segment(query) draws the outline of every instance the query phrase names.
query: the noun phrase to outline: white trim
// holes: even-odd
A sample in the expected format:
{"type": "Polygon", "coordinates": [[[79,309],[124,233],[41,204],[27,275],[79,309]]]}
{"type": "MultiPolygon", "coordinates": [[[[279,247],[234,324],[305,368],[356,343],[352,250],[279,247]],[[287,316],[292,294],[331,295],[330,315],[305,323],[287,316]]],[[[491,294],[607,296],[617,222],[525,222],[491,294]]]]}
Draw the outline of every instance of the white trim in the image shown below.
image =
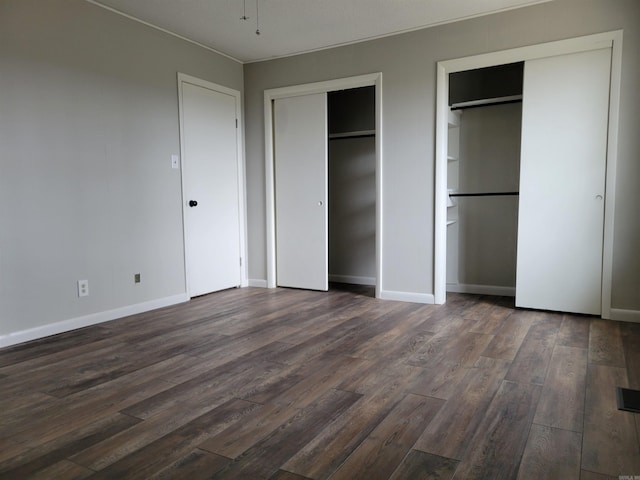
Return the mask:
{"type": "Polygon", "coordinates": [[[623,321],[625,322],[640,323],[640,310],[632,310],[612,308],[610,310],[611,315],[610,316],[611,320],[623,321]]]}
{"type": "Polygon", "coordinates": [[[189,296],[183,293],[176,295],[157,299],[145,302],[87,315],[57,322],[21,331],[15,332],[0,336],[0,348],[9,346],[85,327],[165,307],[189,301],[189,296]]]}
{"type": "Polygon", "coordinates": [[[393,300],[397,301],[417,303],[428,304],[434,304],[434,296],[431,294],[425,294],[408,292],[381,290],[379,298],[385,300],[393,300]]]}
{"type": "Polygon", "coordinates": [[[604,227],[601,316],[608,319],[611,315],[611,292],[613,261],[613,242],[615,201],[616,197],[615,180],[618,150],[617,142],[619,123],[620,86],[622,63],[622,31],[618,30],[502,51],[438,62],[437,67],[436,108],[436,135],[435,194],[434,259],[434,292],[435,302],[440,304],[446,301],[446,212],[447,190],[447,159],[448,75],[454,72],[503,64],[611,47],[612,51],[606,183],[606,195],[604,227]]]}
{"type": "Polygon", "coordinates": [[[446,300],[446,269],[447,221],[447,206],[449,195],[447,185],[448,139],[449,119],[451,112],[448,106],[449,74],[442,62],[438,62],[436,74],[436,121],[435,144],[435,169],[434,180],[435,184],[434,227],[434,303],[443,304],[446,300]]]}
{"type": "Polygon", "coordinates": [[[621,39],[622,31],[607,32],[522,47],[472,56],[437,62],[446,69],[447,73],[451,73],[473,69],[543,58],[611,47],[615,41],[621,39]]]}
{"type": "Polygon", "coordinates": [[[614,233],[618,147],[619,117],[620,92],[622,65],[622,45],[623,35],[622,31],[613,32],[613,40],[611,66],[608,134],[606,175],[605,184],[605,202],[603,248],[602,296],[601,307],[601,318],[612,318],[611,297],[612,297],[614,233]]]}
{"type": "Polygon", "coordinates": [[[120,15],[130,20],[137,22],[154,29],[205,49],[219,55],[234,61],[240,64],[244,64],[244,62],[238,59],[211,47],[173,32],[125,13],[112,7],[100,3],[96,0],[86,0],[87,2],[116,14],[120,15]]]}
{"type": "Polygon", "coordinates": [[[248,286],[250,287],[267,288],[267,281],[263,279],[249,279],[248,282],[248,286]]]}
{"type": "Polygon", "coordinates": [[[381,72],[361,75],[311,83],[276,88],[265,90],[265,99],[273,100],[279,98],[285,98],[320,93],[325,93],[333,91],[368,86],[375,86],[377,81],[381,78],[381,72]]]}
{"type": "Polygon", "coordinates": [[[330,282],[350,284],[361,285],[376,286],[376,278],[374,277],[357,276],[349,275],[345,275],[329,274],[329,280],[330,282]]]}
{"type": "Polygon", "coordinates": [[[183,251],[185,278],[185,291],[190,294],[187,255],[187,232],[185,220],[186,199],[184,195],[185,189],[184,160],[185,156],[184,145],[184,124],[183,97],[182,84],[187,83],[235,97],[236,117],[238,124],[237,128],[236,143],[238,178],[238,194],[240,235],[240,254],[242,258],[242,265],[240,269],[240,286],[245,288],[248,284],[248,276],[247,223],[245,179],[244,127],[242,112],[242,97],[240,91],[223,86],[178,72],[177,77],[179,112],[180,144],[181,159],[180,163],[181,179],[181,193],[182,215],[184,249],[183,251]]]}
{"type": "Polygon", "coordinates": [[[474,294],[486,295],[509,296],[515,297],[516,292],[515,287],[498,286],[490,285],[460,284],[447,284],[446,287],[447,292],[465,293],[474,294]]]}
{"type": "Polygon", "coordinates": [[[274,99],[306,95],[367,86],[375,86],[376,144],[376,276],[376,297],[380,298],[382,282],[383,222],[383,152],[382,107],[382,72],[307,84],[269,89],[264,91],[265,159],[266,203],[266,232],[267,288],[276,288],[276,249],[274,167],[273,144],[274,127],[273,122],[273,103],[274,99]]]}
{"type": "Polygon", "coordinates": [[[375,82],[375,121],[376,135],[375,139],[376,145],[376,276],[375,294],[376,298],[381,298],[383,282],[384,222],[383,215],[383,182],[384,178],[383,163],[383,104],[382,81],[382,73],[378,73],[375,82]]]}

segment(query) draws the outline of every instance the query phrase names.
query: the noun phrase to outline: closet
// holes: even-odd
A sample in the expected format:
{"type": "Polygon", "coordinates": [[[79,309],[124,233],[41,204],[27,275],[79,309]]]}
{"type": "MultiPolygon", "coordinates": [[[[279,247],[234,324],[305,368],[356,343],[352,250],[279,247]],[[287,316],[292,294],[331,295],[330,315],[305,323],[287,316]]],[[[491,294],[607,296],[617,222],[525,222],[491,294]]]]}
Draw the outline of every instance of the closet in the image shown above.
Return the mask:
{"type": "Polygon", "coordinates": [[[522,63],[450,74],[450,83],[455,86],[457,74],[471,90],[491,84],[488,95],[459,101],[450,97],[448,190],[447,225],[447,291],[495,294],[515,294],[517,307],[598,315],[602,314],[605,193],[612,52],[611,40],[588,49],[545,57],[537,56],[525,61],[521,76],[521,105],[517,93],[502,90],[513,74],[496,81],[486,81],[501,69],[521,68],[522,63]]]}
{"type": "Polygon", "coordinates": [[[376,194],[375,87],[371,86],[275,99],[273,103],[275,219],[276,239],[276,284],[280,286],[321,290],[328,290],[328,281],[372,285],[376,284],[376,194]]]}
{"type": "Polygon", "coordinates": [[[450,75],[448,147],[447,260],[447,291],[515,296],[521,125],[523,62],[456,73],[450,75]]]}
{"type": "Polygon", "coordinates": [[[362,87],[352,89],[328,92],[329,148],[328,152],[329,206],[329,280],[336,282],[369,285],[375,285],[376,281],[375,267],[376,227],[375,217],[376,201],[375,109],[375,87],[362,87]]]}

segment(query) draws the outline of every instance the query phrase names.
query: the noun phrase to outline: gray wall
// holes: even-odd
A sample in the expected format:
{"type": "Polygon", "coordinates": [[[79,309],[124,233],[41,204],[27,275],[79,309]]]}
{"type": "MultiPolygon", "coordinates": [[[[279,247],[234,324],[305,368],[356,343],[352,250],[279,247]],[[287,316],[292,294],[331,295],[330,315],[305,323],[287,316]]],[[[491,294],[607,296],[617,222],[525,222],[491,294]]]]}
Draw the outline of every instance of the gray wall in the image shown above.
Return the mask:
{"type": "Polygon", "coordinates": [[[557,0],[552,2],[386,38],[298,56],[246,65],[244,70],[245,80],[249,242],[249,278],[266,279],[263,93],[265,89],[325,80],[380,71],[383,75],[383,87],[384,221],[382,228],[383,246],[383,290],[424,294],[433,292],[435,78],[436,61],[444,60],[612,30],[624,29],[617,191],[614,241],[613,308],[640,309],[640,224],[638,218],[640,167],[640,137],[636,134],[640,119],[640,3],[636,0],[557,0]]]}
{"type": "Polygon", "coordinates": [[[243,65],[80,0],[1,0],[0,11],[0,335],[135,304],[166,298],[185,293],[179,170],[170,168],[170,154],[180,153],[176,72],[182,72],[239,90],[243,90],[243,65]],[[76,280],[89,279],[90,297],[77,298],[76,280]],[[133,273],[142,273],[142,284],[134,285],[133,273]]]}

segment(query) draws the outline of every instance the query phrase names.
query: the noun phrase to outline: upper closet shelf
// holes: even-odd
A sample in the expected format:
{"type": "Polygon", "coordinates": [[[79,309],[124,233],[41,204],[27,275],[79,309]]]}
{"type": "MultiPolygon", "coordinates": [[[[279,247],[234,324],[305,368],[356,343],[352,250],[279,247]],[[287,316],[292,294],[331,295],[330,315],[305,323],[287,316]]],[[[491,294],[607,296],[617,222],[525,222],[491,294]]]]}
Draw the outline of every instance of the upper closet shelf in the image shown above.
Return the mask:
{"type": "Polygon", "coordinates": [[[451,110],[457,110],[461,109],[478,107],[496,105],[510,103],[521,102],[523,97],[520,93],[519,95],[514,95],[490,98],[455,103],[451,105],[451,110]]]}
{"type": "Polygon", "coordinates": [[[361,131],[355,131],[339,133],[333,133],[329,134],[329,139],[344,139],[351,138],[370,137],[375,136],[376,132],[375,130],[365,130],[361,131]]]}
{"type": "Polygon", "coordinates": [[[450,191],[448,194],[449,197],[476,197],[499,196],[519,196],[519,192],[515,191],[506,192],[488,192],[466,193],[456,192],[450,191]]]}

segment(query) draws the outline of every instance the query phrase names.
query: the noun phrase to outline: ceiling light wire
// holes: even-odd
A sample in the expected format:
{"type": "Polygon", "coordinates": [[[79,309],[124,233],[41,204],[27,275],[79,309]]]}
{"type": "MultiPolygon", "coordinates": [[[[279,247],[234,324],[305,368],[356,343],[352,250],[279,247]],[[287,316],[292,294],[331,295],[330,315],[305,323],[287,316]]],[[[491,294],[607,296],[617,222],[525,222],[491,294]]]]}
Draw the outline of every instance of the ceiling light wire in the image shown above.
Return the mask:
{"type": "Polygon", "coordinates": [[[240,19],[245,21],[251,18],[246,15],[246,0],[243,0],[243,14],[240,18],[240,19]]]}
{"type": "Polygon", "coordinates": [[[261,34],[259,26],[259,8],[258,3],[259,5],[259,0],[256,0],[256,35],[260,35],[261,34]]]}

